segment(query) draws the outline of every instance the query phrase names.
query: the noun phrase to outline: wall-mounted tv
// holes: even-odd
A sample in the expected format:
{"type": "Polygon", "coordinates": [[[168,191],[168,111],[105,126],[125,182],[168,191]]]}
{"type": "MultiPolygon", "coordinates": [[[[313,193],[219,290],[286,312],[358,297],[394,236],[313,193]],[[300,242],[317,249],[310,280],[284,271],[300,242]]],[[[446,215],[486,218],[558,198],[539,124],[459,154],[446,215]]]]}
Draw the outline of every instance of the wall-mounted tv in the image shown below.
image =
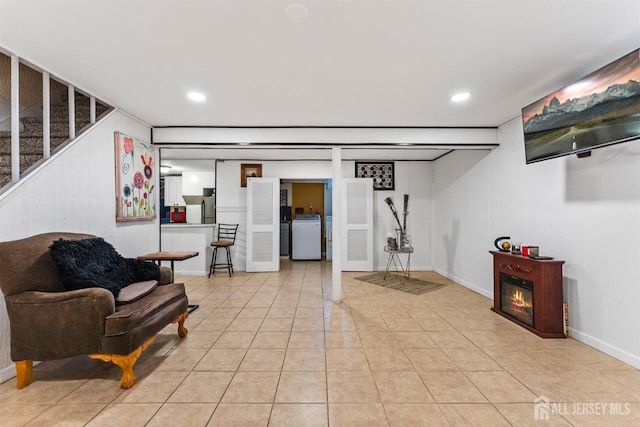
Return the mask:
{"type": "Polygon", "coordinates": [[[526,159],[526,164],[570,154],[585,156],[593,149],[613,144],[640,138],[640,48],[599,69],[571,85],[552,93],[522,109],[526,159]]]}

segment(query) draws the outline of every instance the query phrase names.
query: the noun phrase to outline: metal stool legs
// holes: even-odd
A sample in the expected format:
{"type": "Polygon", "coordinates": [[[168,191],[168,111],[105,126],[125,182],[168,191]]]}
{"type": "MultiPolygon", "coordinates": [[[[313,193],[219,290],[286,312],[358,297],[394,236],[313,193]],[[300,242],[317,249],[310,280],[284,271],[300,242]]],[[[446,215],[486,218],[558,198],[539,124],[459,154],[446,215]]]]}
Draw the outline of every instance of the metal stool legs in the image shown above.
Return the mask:
{"type": "Polygon", "coordinates": [[[230,250],[230,246],[221,246],[226,250],[226,254],[227,262],[225,263],[216,263],[218,246],[214,246],[213,251],[208,277],[210,278],[211,274],[215,274],[215,269],[227,269],[230,277],[232,277],[232,273],[234,272],[230,250]]]}
{"type": "Polygon", "coordinates": [[[230,248],[234,245],[239,224],[224,224],[220,223],[218,226],[218,239],[210,243],[213,248],[213,252],[209,272],[209,277],[214,273],[216,269],[227,269],[230,277],[232,276],[233,270],[232,258],[231,257],[230,248]],[[226,263],[217,263],[217,250],[223,247],[226,251],[226,256],[227,258],[226,263]]]}

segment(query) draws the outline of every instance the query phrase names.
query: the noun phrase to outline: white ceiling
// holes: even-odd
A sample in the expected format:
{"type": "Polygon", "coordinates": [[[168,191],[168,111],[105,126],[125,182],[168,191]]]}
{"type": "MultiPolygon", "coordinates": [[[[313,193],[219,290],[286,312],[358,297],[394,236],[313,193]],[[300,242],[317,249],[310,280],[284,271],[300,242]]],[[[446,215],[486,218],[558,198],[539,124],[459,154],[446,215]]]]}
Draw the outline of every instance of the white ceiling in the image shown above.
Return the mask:
{"type": "Polygon", "coordinates": [[[0,0],[0,47],[40,67],[153,126],[286,126],[495,127],[519,116],[522,107],[629,52],[640,47],[640,0],[298,0],[116,0],[104,1],[56,0],[0,0]],[[463,89],[472,93],[470,101],[455,105],[449,101],[449,96],[463,89]],[[204,92],[208,100],[196,105],[185,97],[189,90],[204,92]]]}

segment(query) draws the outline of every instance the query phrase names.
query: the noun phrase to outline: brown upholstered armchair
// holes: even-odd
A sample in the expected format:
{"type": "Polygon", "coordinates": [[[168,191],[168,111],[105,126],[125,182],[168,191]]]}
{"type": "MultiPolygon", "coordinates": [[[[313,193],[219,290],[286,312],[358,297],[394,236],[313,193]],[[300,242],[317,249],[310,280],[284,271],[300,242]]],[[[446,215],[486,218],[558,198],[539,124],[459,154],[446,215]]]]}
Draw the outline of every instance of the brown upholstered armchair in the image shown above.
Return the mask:
{"type": "Polygon", "coordinates": [[[14,241],[0,242],[0,288],[3,292],[10,322],[11,356],[16,365],[17,377],[17,388],[22,388],[29,384],[34,360],[41,361],[60,359],[85,354],[92,358],[112,362],[122,369],[121,388],[131,388],[135,382],[133,367],[139,356],[154,340],[159,331],[170,323],[178,323],[178,333],[181,338],[187,335],[184,323],[188,315],[188,302],[183,283],[171,283],[172,271],[167,267],[160,267],[160,276],[157,286],[149,293],[127,304],[116,304],[113,293],[106,289],[98,287],[66,291],[49,249],[53,242],[60,239],[71,240],[89,239],[96,236],[72,233],[46,233],[14,241]]]}

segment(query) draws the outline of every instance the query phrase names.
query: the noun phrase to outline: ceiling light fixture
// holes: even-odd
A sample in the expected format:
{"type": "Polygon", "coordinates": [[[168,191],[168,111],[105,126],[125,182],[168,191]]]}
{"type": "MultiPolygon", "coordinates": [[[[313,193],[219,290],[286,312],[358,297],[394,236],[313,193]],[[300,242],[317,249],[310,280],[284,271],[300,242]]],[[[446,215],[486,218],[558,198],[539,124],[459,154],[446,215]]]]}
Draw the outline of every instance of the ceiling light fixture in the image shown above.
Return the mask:
{"type": "Polygon", "coordinates": [[[172,167],[168,165],[161,165],[160,168],[161,174],[165,174],[169,172],[169,171],[172,167]]]}
{"type": "Polygon", "coordinates": [[[461,93],[457,93],[451,96],[450,100],[453,102],[461,102],[469,99],[471,95],[469,92],[459,92],[461,93]]]}
{"type": "Polygon", "coordinates": [[[203,102],[206,100],[206,96],[204,94],[197,92],[189,92],[187,95],[189,99],[195,102],[203,102]]]}
{"type": "Polygon", "coordinates": [[[295,3],[289,5],[285,7],[285,17],[289,20],[293,22],[300,23],[306,21],[309,17],[309,9],[304,5],[295,3]]]}

